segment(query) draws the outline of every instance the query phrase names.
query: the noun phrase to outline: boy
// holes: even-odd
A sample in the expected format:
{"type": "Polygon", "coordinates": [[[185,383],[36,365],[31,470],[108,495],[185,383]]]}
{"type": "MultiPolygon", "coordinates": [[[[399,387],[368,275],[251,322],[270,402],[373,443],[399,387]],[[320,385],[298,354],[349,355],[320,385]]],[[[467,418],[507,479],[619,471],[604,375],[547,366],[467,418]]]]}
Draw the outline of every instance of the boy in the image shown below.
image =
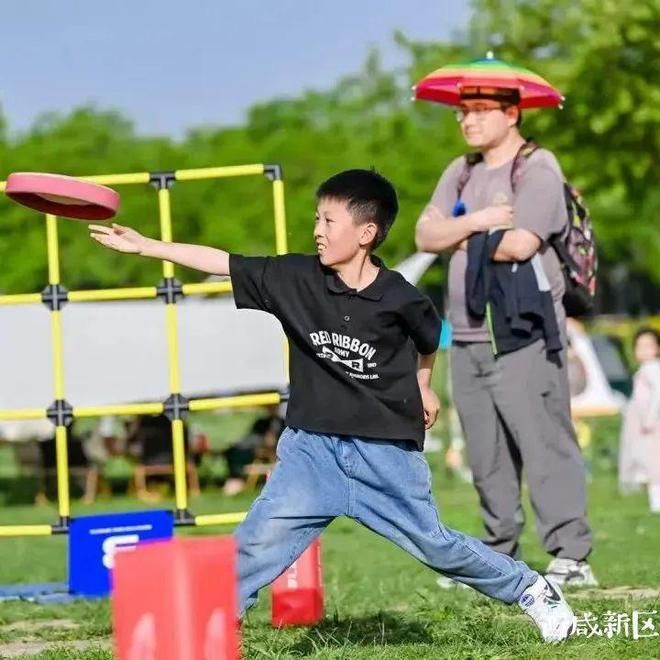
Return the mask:
{"type": "Polygon", "coordinates": [[[279,319],[289,342],[291,389],[284,430],[277,447],[277,467],[237,531],[241,615],[256,599],[257,593],[290,566],[315,537],[337,516],[346,515],[389,539],[434,570],[507,603],[517,602],[533,619],[547,642],[564,640],[574,628],[572,611],[558,590],[524,564],[487,548],[479,541],[442,526],[431,494],[430,471],[422,451],[424,430],[434,424],[440,404],[431,388],[431,374],[438,342],[439,321],[431,302],[398,274],[387,269],[371,252],[384,240],[398,212],[397,194],[389,181],[371,170],[348,170],[332,177],[319,186],[314,234],[318,255],[287,255],[275,257],[245,257],[209,247],[160,242],[118,225],[91,227],[91,236],[106,247],[166,260],[214,274],[231,276],[237,307],[265,310],[279,319]]]}

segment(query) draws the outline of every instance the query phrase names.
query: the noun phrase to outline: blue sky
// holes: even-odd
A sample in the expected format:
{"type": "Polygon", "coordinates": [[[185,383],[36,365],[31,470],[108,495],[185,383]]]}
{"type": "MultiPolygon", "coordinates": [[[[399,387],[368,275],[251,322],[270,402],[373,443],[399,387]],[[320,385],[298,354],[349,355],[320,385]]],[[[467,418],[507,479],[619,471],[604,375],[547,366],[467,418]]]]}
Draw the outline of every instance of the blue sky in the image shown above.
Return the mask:
{"type": "Polygon", "coordinates": [[[3,64],[1,101],[11,131],[26,130],[38,115],[49,110],[65,111],[88,102],[103,108],[117,108],[134,121],[139,133],[181,136],[187,128],[203,125],[237,123],[251,104],[277,96],[294,95],[307,88],[327,89],[342,75],[359,70],[370,47],[379,47],[386,65],[395,66],[405,58],[392,41],[393,30],[400,29],[411,38],[430,40],[445,38],[465,25],[469,11],[467,0],[38,0],[18,0],[3,3],[0,25],[0,52],[3,64]]]}

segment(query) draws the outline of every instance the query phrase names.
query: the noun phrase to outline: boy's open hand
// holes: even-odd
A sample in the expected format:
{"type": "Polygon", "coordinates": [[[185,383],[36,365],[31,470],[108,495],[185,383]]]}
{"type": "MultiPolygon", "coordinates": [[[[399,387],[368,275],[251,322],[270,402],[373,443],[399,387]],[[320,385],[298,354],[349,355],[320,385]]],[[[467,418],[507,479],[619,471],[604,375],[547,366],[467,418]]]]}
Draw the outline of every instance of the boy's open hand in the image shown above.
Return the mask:
{"type": "Polygon", "coordinates": [[[103,225],[89,225],[90,237],[105,246],[120,252],[140,254],[147,239],[134,229],[113,223],[111,226],[103,225]]]}
{"type": "Polygon", "coordinates": [[[429,387],[424,386],[420,388],[424,413],[425,429],[430,429],[434,424],[436,422],[440,406],[440,403],[438,398],[434,391],[429,387]]]}

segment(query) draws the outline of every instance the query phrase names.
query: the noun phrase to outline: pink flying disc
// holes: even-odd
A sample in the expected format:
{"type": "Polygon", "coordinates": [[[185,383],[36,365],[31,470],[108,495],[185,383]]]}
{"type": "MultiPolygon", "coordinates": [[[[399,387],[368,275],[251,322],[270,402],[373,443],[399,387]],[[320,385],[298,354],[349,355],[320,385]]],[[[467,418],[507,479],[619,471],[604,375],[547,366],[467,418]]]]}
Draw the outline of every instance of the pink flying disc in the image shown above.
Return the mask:
{"type": "Polygon", "coordinates": [[[112,189],[101,185],[67,176],[43,173],[12,173],[7,180],[5,190],[6,195],[15,201],[34,210],[74,219],[98,221],[112,219],[119,208],[120,195],[112,189]]]}

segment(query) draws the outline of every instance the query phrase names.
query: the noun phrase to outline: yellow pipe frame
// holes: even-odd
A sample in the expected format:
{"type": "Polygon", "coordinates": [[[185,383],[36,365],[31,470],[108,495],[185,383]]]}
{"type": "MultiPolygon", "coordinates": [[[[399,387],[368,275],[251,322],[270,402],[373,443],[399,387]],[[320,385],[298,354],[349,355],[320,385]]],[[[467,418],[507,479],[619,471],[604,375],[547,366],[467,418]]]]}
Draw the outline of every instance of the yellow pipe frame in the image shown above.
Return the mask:
{"type": "Polygon", "coordinates": [[[58,510],[60,517],[69,519],[70,513],[69,475],[68,468],[67,426],[58,425],[56,428],[56,458],[57,474],[58,496],[58,510]]]}
{"type": "Polygon", "coordinates": [[[162,402],[135,404],[113,405],[97,406],[75,407],[73,411],[74,417],[97,417],[109,415],[157,415],[163,413],[164,407],[162,402]]]}
{"type": "MultiPolygon", "coordinates": [[[[179,419],[173,419],[172,425],[173,462],[176,506],[178,511],[185,511],[187,507],[187,479],[184,440],[183,421],[179,419]]],[[[166,305],[166,326],[169,386],[170,395],[179,395],[181,390],[179,360],[178,328],[176,303],[168,301],[166,305]]],[[[170,192],[167,187],[161,187],[158,192],[161,238],[163,242],[172,242],[172,229],[170,192]]],[[[174,277],[174,265],[168,261],[162,261],[164,279],[170,279],[174,277]]]]}
{"type": "MultiPolygon", "coordinates": [[[[66,426],[57,424],[55,433],[57,477],[58,511],[60,518],[68,519],[70,514],[70,507],[67,432],[66,426]]],[[[54,395],[56,401],[64,401],[64,377],[63,354],[62,327],[61,312],[54,308],[51,312],[51,328],[53,353],[54,395]]],[[[56,216],[47,213],[46,217],[47,233],[47,244],[49,283],[52,287],[60,284],[60,269],[57,222],[56,216]]]]}
{"type": "Polygon", "coordinates": [[[170,394],[180,394],[180,373],[178,357],[178,342],[177,319],[176,309],[174,304],[166,304],[166,311],[167,340],[168,352],[169,378],[170,394]]]}
{"type": "Polygon", "coordinates": [[[232,290],[232,285],[230,281],[221,281],[219,282],[208,282],[184,284],[182,288],[184,295],[199,295],[221,293],[230,293],[232,290]]]}
{"type": "Polygon", "coordinates": [[[198,526],[217,525],[236,524],[242,522],[245,518],[248,512],[239,512],[235,513],[213,514],[195,516],[195,525],[198,526]]]}
{"type": "MultiPolygon", "coordinates": [[[[67,427],[60,421],[55,428],[58,495],[58,509],[61,520],[69,520],[70,504],[67,441],[67,427]]],[[[235,408],[276,404],[281,401],[281,395],[275,392],[190,400],[189,411],[198,411],[235,408]]],[[[152,299],[158,296],[157,288],[152,286],[89,290],[69,291],[65,299],[70,302],[96,302],[113,300],[152,299]]],[[[186,466],[183,419],[172,419],[172,430],[176,507],[181,513],[187,510],[186,466]]],[[[263,164],[244,165],[178,170],[172,173],[175,181],[190,181],[266,174],[269,169],[263,164]]],[[[166,324],[168,355],[169,386],[171,395],[181,395],[177,312],[175,302],[166,303],[166,324]]],[[[72,413],[75,418],[109,415],[162,414],[165,410],[164,402],[147,402],[138,404],[103,405],[74,407],[72,413]]],[[[56,304],[51,310],[51,337],[53,353],[54,392],[56,401],[65,402],[62,326],[61,311],[56,304]]],[[[273,181],[273,197],[276,252],[281,255],[287,252],[286,220],[283,182],[278,174],[273,181]]],[[[60,266],[57,217],[46,213],[46,234],[48,254],[48,282],[51,287],[60,286],[60,266]]],[[[86,176],[81,178],[103,185],[134,185],[151,183],[152,175],[148,172],[86,176]]],[[[159,213],[161,240],[172,242],[172,226],[170,190],[162,184],[158,191],[159,213]]],[[[0,525],[0,537],[53,535],[52,525],[0,525]]],[[[182,289],[184,295],[199,295],[227,293],[233,291],[230,281],[183,284],[182,289]]],[[[48,417],[49,410],[36,408],[0,410],[0,420],[17,420],[40,419],[48,417]]],[[[236,524],[245,518],[246,512],[225,514],[201,515],[193,518],[196,525],[236,524]]],[[[0,305],[21,305],[42,303],[41,293],[21,294],[0,295],[0,305]]],[[[174,278],[174,264],[163,260],[163,276],[167,279],[174,278]]],[[[0,191],[5,190],[5,182],[0,182],[0,191]]]]}
{"type": "Polygon", "coordinates": [[[175,498],[177,510],[181,511],[185,511],[187,507],[186,463],[184,437],[184,428],[182,419],[173,419],[172,424],[173,456],[175,484],[175,498]]]}
{"type": "Polygon", "coordinates": [[[57,220],[56,216],[50,214],[46,214],[47,240],[48,267],[49,279],[49,284],[55,285],[60,283],[60,273],[58,235],[57,220]]]}
{"type": "Polygon", "coordinates": [[[25,536],[45,536],[52,535],[53,531],[51,525],[0,525],[0,537],[25,536]]]}
{"type": "Polygon", "coordinates": [[[88,290],[70,291],[67,299],[71,302],[94,302],[115,300],[148,299],[157,297],[157,287],[135,287],[133,288],[120,288],[110,289],[88,290]]]}
{"type": "Polygon", "coordinates": [[[179,170],[175,171],[175,177],[176,181],[185,181],[244,176],[251,175],[263,175],[265,171],[264,164],[253,164],[251,165],[229,166],[179,170]]]}
{"type": "MultiPolygon", "coordinates": [[[[277,254],[284,254],[288,252],[287,241],[286,223],[284,193],[284,185],[282,179],[275,179],[273,182],[273,196],[274,208],[275,230],[276,248],[277,254]]],[[[283,343],[284,353],[284,360],[287,379],[289,379],[289,348],[288,341],[285,339],[283,343]]]]}
{"type": "Polygon", "coordinates": [[[285,216],[284,185],[282,180],[273,180],[273,194],[274,208],[275,226],[276,248],[277,254],[284,254],[288,253],[287,242],[286,221],[285,216]]]}
{"type": "Polygon", "coordinates": [[[54,392],[56,400],[64,399],[63,359],[62,340],[62,327],[61,312],[57,310],[51,312],[51,327],[53,354],[54,384],[54,392]]]}
{"type": "Polygon", "coordinates": [[[191,412],[196,412],[223,409],[272,405],[278,405],[281,401],[281,395],[275,391],[274,393],[250,394],[228,397],[223,397],[203,399],[194,399],[189,402],[189,407],[191,412]]]}
{"type": "Polygon", "coordinates": [[[7,421],[25,420],[42,419],[47,417],[47,411],[44,409],[23,409],[13,410],[9,409],[7,410],[0,410],[0,420],[7,421]]]}
{"type": "Polygon", "coordinates": [[[16,305],[31,304],[40,303],[42,299],[41,294],[11,294],[9,295],[4,295],[0,296],[0,305],[9,305],[7,306],[16,305]]]}
{"type": "Polygon", "coordinates": [[[118,185],[143,184],[147,184],[150,182],[151,176],[149,172],[145,172],[141,173],[135,173],[87,176],[81,177],[88,181],[107,186],[118,185]]]}

